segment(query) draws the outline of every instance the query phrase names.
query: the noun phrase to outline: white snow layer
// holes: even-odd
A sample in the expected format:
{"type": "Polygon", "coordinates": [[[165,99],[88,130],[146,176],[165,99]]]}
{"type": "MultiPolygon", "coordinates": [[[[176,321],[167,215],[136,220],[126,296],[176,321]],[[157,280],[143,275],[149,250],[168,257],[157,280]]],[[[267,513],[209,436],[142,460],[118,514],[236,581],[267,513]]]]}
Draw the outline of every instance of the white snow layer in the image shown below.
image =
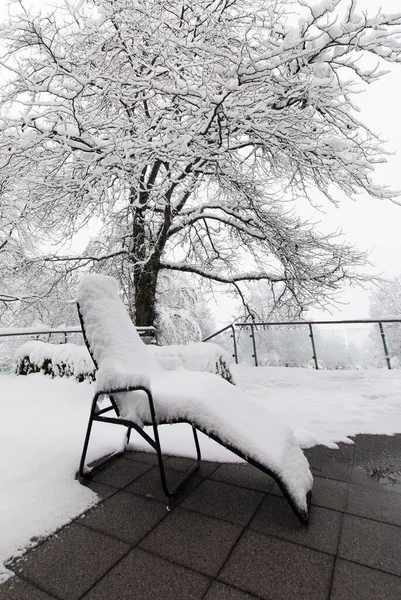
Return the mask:
{"type": "MultiPolygon", "coordinates": [[[[96,391],[115,391],[134,386],[144,386],[152,393],[157,419],[161,421],[187,420],[202,429],[205,433],[215,435],[222,441],[265,466],[278,476],[301,511],[307,511],[306,494],[311,489],[313,480],[307,460],[296,442],[292,431],[287,425],[280,423],[266,407],[256,403],[244,392],[221,378],[211,374],[180,369],[166,371],[144,345],[119,298],[117,281],[110,277],[99,275],[86,275],[81,279],[77,297],[88,340],[98,366],[96,381],[96,391]]],[[[148,399],[143,392],[114,393],[122,417],[140,424],[151,421],[148,399]]]]}
{"type": "MultiPolygon", "coordinates": [[[[72,379],[52,379],[40,374],[26,376],[0,375],[0,455],[1,459],[0,512],[0,580],[8,575],[2,563],[30,544],[30,537],[47,535],[85,510],[97,499],[95,494],[73,479],[77,470],[94,387],[86,382],[78,383],[72,379]]],[[[401,433],[401,370],[323,371],[304,369],[262,367],[235,367],[235,375],[239,385],[278,418],[295,430],[295,438],[305,448],[319,443],[334,448],[339,441],[350,442],[349,437],[359,433],[388,434],[401,433]]],[[[191,428],[187,425],[172,425],[159,428],[164,453],[191,457],[195,456],[191,428]]],[[[99,424],[94,428],[88,460],[104,455],[119,446],[123,437],[124,428],[99,424]]],[[[203,459],[230,462],[239,460],[236,456],[201,434],[200,439],[203,459]]],[[[150,451],[149,447],[137,434],[133,433],[131,447],[150,451]]]]}
{"type": "Polygon", "coordinates": [[[96,502],[97,498],[93,492],[74,479],[80,454],[80,449],[85,432],[91,393],[89,383],[79,384],[73,379],[53,379],[40,375],[20,376],[3,374],[0,378],[0,455],[1,459],[0,484],[0,582],[8,572],[1,566],[7,558],[17,554],[31,543],[31,539],[46,535],[57,529],[96,502]]]}

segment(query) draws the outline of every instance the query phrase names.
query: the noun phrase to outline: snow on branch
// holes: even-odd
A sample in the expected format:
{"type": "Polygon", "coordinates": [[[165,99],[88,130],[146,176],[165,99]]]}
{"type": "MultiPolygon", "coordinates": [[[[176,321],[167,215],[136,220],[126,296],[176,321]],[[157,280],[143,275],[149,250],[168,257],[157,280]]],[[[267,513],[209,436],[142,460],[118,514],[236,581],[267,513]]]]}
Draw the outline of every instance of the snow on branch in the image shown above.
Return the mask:
{"type": "Polygon", "coordinates": [[[208,269],[203,269],[195,265],[168,262],[164,260],[161,264],[161,268],[165,269],[191,273],[198,275],[207,279],[222,283],[232,284],[241,281],[262,280],[266,280],[277,282],[281,282],[285,281],[285,277],[281,277],[273,273],[254,273],[250,272],[238,274],[230,276],[225,276],[208,269]]]}
{"type": "Polygon", "coordinates": [[[397,192],[374,180],[374,166],[385,160],[386,150],[357,107],[357,93],[384,75],[386,63],[401,63],[401,13],[390,15],[378,9],[361,13],[355,0],[293,0],[236,0],[224,1],[187,0],[183,6],[175,0],[81,0],[67,0],[62,11],[34,14],[14,4],[8,21],[0,25],[0,65],[10,75],[0,94],[0,197],[7,207],[4,232],[13,229],[6,241],[0,236],[0,253],[6,250],[17,264],[31,265],[37,275],[39,262],[21,261],[16,248],[35,236],[39,241],[34,252],[22,251],[53,270],[54,282],[45,286],[50,294],[81,268],[110,271],[120,280],[132,315],[141,326],[154,324],[159,272],[171,266],[225,283],[237,283],[236,268],[247,256],[252,267],[248,274],[280,283],[311,300],[339,288],[344,280],[361,279],[362,254],[337,241],[336,236],[320,236],[314,226],[291,217],[289,202],[295,215],[299,198],[314,202],[316,190],[330,202],[365,191],[374,197],[397,200],[397,192]],[[51,236],[60,246],[94,218],[102,224],[98,239],[79,257],[66,257],[59,246],[53,256],[43,257],[41,236],[51,236]],[[18,216],[12,207],[19,206],[25,199],[18,216]]]}

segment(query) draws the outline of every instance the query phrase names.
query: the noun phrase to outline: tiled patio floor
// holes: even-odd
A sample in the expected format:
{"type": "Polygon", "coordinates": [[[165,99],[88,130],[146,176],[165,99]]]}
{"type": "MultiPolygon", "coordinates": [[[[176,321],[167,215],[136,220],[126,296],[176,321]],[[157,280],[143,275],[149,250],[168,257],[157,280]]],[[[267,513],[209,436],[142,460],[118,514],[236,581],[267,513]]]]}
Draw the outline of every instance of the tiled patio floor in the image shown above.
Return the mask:
{"type": "MultiPolygon", "coordinates": [[[[167,512],[158,477],[155,454],[129,453],[99,473],[90,485],[103,499],[99,504],[32,550],[10,567],[17,574],[0,587],[0,600],[129,600],[133,599],[192,600],[249,600],[253,598],[272,600],[401,600],[401,434],[393,437],[364,435],[355,437],[355,446],[342,445],[338,451],[318,446],[306,452],[315,477],[311,519],[308,528],[299,523],[271,479],[247,465],[204,462],[171,512],[167,512]]],[[[169,457],[167,462],[171,479],[178,478],[188,464],[187,459],[169,457]]]]}

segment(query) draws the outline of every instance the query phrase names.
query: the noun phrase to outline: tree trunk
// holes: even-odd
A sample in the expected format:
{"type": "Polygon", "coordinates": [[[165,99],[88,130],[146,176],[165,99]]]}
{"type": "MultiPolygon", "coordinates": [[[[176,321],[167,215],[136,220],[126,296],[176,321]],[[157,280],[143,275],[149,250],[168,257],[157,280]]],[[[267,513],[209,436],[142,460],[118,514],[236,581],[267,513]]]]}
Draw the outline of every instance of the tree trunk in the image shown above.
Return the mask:
{"type": "Polygon", "coordinates": [[[158,270],[157,266],[149,262],[145,267],[145,270],[141,270],[138,266],[134,265],[135,311],[135,326],[154,326],[156,311],[155,313],[156,290],[158,270]]]}

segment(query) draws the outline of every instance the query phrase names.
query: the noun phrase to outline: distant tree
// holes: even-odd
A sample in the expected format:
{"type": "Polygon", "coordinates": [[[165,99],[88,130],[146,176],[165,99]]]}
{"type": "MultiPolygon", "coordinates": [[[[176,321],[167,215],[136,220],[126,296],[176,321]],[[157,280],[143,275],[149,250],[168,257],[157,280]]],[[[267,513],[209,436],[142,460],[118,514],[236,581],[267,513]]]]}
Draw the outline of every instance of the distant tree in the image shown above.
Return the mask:
{"type": "Polygon", "coordinates": [[[370,307],[369,311],[372,318],[392,318],[392,317],[401,319],[401,274],[390,279],[381,281],[370,295],[370,307]]]}
{"type": "MultiPolygon", "coordinates": [[[[378,319],[389,319],[396,318],[401,319],[401,274],[390,279],[381,281],[380,285],[378,285],[370,295],[370,314],[372,318],[378,319]]],[[[401,323],[383,323],[383,327],[389,354],[393,368],[401,366],[401,323]]],[[[381,342],[378,327],[376,331],[371,337],[370,362],[377,366],[385,366],[382,342],[381,342]]]]}
{"type": "Polygon", "coordinates": [[[294,298],[285,294],[285,286],[283,285],[281,289],[277,286],[271,286],[268,282],[262,281],[254,281],[244,285],[241,294],[241,304],[237,315],[236,320],[242,320],[264,322],[302,320],[304,312],[308,307],[307,303],[303,306],[294,298]]]}
{"type": "Polygon", "coordinates": [[[240,293],[244,281],[266,280],[273,289],[278,288],[283,302],[321,302],[335,294],[345,281],[354,278],[365,257],[333,236],[320,234],[314,224],[302,221],[292,210],[298,198],[311,198],[316,189],[335,202],[338,190],[349,195],[365,190],[374,197],[391,197],[391,192],[374,184],[370,178],[374,164],[384,159],[380,141],[358,117],[353,103],[358,82],[371,83],[384,74],[362,58],[370,55],[387,62],[401,62],[400,15],[358,13],[354,0],[324,0],[313,6],[305,0],[83,0],[67,0],[64,10],[48,14],[33,13],[19,0],[10,3],[10,21],[1,26],[0,66],[9,71],[11,80],[0,91],[0,186],[5,179],[25,180],[26,198],[35,227],[63,243],[96,216],[105,224],[97,247],[78,256],[29,254],[41,268],[50,265],[67,275],[124,256],[124,279],[130,282],[130,311],[139,326],[155,323],[157,288],[161,272],[189,272],[211,281],[230,285],[240,293]]]}
{"type": "Polygon", "coordinates": [[[206,301],[199,283],[187,274],[173,273],[167,271],[160,276],[158,281],[156,322],[157,338],[159,344],[176,344],[200,341],[205,338],[217,329],[213,315],[206,301]]]}
{"type": "MultiPolygon", "coordinates": [[[[253,330],[256,337],[258,364],[265,366],[303,366],[307,364],[311,357],[309,338],[303,327],[295,325],[275,326],[259,326],[253,330]]],[[[303,311],[308,307],[301,307],[294,298],[285,295],[281,296],[279,288],[272,287],[265,281],[254,281],[242,287],[242,303],[236,317],[237,322],[269,323],[280,321],[295,321],[302,320],[303,311]]],[[[249,329],[238,330],[238,351],[242,362],[247,361],[252,363],[253,348],[249,335],[249,329]]]]}

